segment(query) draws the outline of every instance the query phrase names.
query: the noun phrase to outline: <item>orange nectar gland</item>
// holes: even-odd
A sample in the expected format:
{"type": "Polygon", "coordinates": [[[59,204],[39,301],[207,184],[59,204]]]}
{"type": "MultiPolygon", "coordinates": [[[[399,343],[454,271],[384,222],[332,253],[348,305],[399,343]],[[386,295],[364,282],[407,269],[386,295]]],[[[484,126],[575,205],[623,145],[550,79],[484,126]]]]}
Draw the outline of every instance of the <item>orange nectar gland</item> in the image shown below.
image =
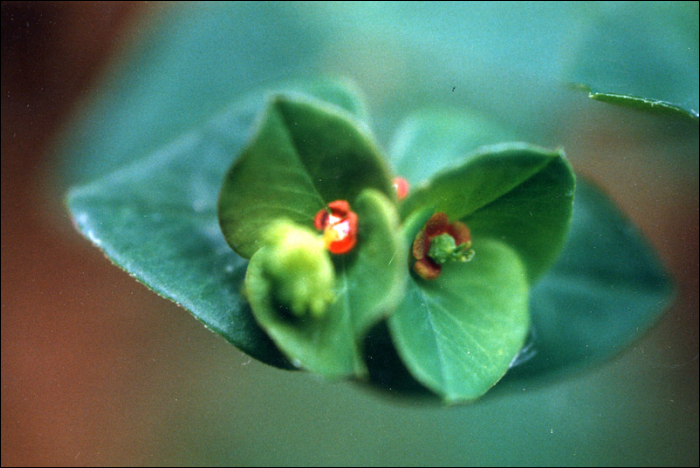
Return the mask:
{"type": "Polygon", "coordinates": [[[474,252],[471,248],[472,243],[470,231],[464,223],[457,221],[450,223],[447,215],[441,211],[433,215],[426,223],[422,230],[418,233],[413,243],[412,252],[416,261],[413,267],[414,271],[422,278],[426,280],[436,280],[441,273],[443,263],[450,261],[468,262],[473,258],[474,252]]]}
{"type": "Polygon", "coordinates": [[[326,247],[332,254],[344,254],[352,250],[356,243],[357,224],[358,220],[356,213],[351,210],[347,201],[343,200],[337,200],[328,204],[327,208],[322,209],[315,215],[314,224],[317,230],[323,231],[323,239],[326,247]]]}
{"type": "Polygon", "coordinates": [[[392,186],[395,190],[399,201],[404,199],[407,197],[409,190],[409,184],[405,178],[401,177],[395,177],[392,182],[392,186]]]}

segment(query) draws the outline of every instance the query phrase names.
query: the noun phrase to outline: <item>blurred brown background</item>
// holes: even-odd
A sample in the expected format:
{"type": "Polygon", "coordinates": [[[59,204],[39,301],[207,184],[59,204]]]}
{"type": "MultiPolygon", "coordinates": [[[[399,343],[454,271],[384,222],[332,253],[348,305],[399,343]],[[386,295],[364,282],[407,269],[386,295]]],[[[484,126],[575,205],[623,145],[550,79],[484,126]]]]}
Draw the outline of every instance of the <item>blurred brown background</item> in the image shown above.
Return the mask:
{"type": "MultiPolygon", "coordinates": [[[[247,365],[249,360],[203,328],[185,312],[157,297],[112,264],[73,231],[57,191],[48,181],[52,143],[105,68],[108,61],[138,35],[135,18],[153,13],[154,6],[129,2],[2,2],[2,465],[172,464],[166,449],[179,441],[171,440],[172,432],[162,432],[163,420],[171,426],[186,425],[191,416],[186,408],[198,387],[178,386],[174,381],[199,378],[207,364],[220,370],[247,365]]],[[[698,186],[679,170],[662,171],[655,160],[654,134],[639,133],[625,136],[603,130],[627,113],[608,109],[579,123],[589,131],[572,135],[564,142],[570,154],[601,154],[574,162],[580,171],[603,184],[659,251],[679,285],[679,300],[650,337],[629,352],[638,357],[648,345],[657,350],[668,347],[666,357],[650,356],[650,365],[680,366],[673,376],[687,392],[681,412],[697,415],[698,369],[698,186]],[[620,153],[634,154],[634,158],[605,158],[600,145],[620,153]],[[639,178],[628,176],[639,171],[639,178]]],[[[636,127],[651,126],[651,117],[637,115],[636,127]]],[[[261,365],[250,379],[269,371],[261,365]]],[[[265,417],[243,413],[241,419],[265,417]]]]}
{"type": "Polygon", "coordinates": [[[135,370],[122,365],[145,351],[135,344],[147,338],[148,324],[144,324],[142,337],[125,327],[130,318],[110,313],[109,301],[120,303],[119,309],[132,312],[131,322],[137,321],[137,311],[154,299],[144,288],[134,288],[131,279],[107,262],[97,250],[83,248],[81,238],[70,235],[70,224],[60,200],[47,200],[45,183],[52,141],[120,44],[124,30],[136,16],[144,13],[145,6],[139,2],[2,2],[2,423],[2,465],[125,463],[138,445],[130,437],[134,415],[114,410],[123,406],[124,389],[134,377],[135,370]]]}

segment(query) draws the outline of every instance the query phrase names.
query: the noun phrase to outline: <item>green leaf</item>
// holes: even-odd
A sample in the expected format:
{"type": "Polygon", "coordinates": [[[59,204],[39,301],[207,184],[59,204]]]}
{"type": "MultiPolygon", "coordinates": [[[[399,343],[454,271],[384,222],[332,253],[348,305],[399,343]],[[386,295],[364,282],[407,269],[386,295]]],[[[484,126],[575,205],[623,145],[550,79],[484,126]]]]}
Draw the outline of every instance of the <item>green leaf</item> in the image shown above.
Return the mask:
{"type": "Polygon", "coordinates": [[[398,218],[393,204],[382,194],[375,190],[365,190],[358,198],[355,206],[358,217],[358,244],[349,254],[333,256],[336,272],[335,300],[320,318],[307,317],[292,319],[275,303],[272,285],[266,280],[261,264],[267,247],[260,248],[251,258],[247,279],[249,297],[256,319],[282,350],[296,365],[331,378],[354,376],[363,377],[366,371],[362,358],[360,342],[370,327],[396,306],[401,297],[406,276],[406,251],[398,224],[398,218]]]}
{"type": "Polygon", "coordinates": [[[678,105],[665,101],[630,95],[612,93],[595,91],[587,86],[581,87],[588,92],[591,99],[595,100],[642,110],[661,115],[682,116],[698,122],[698,115],[697,111],[691,108],[686,109],[678,105]]]}
{"type": "MultiPolygon", "coordinates": [[[[571,216],[574,187],[573,172],[561,152],[551,152],[526,144],[505,144],[482,148],[473,154],[467,155],[463,164],[442,171],[417,188],[402,205],[408,241],[412,241],[418,231],[415,220],[423,217],[426,209],[445,212],[450,218],[463,220],[472,230],[475,258],[468,264],[454,263],[444,265],[441,275],[434,281],[425,281],[414,276],[410,282],[406,299],[390,319],[389,326],[396,349],[413,377],[448,401],[469,401],[481,396],[503,377],[523,345],[529,326],[528,285],[551,265],[564,243],[571,216]]],[[[444,157],[452,159],[446,150],[444,157]]]]}
{"type": "Polygon", "coordinates": [[[380,152],[367,130],[337,108],[301,97],[274,97],[264,116],[258,132],[229,172],[221,191],[219,213],[222,230],[230,245],[243,257],[249,258],[259,249],[263,231],[273,220],[283,217],[312,227],[315,214],[333,200],[347,200],[352,207],[361,190],[372,187],[389,196],[393,196],[388,172],[380,152]]]}
{"type": "MultiPolygon", "coordinates": [[[[248,139],[255,117],[265,108],[265,92],[258,92],[242,99],[208,124],[193,130],[150,156],[89,184],[74,188],[69,193],[67,202],[77,228],[115,263],[148,287],[188,309],[198,320],[253,357],[273,365],[288,367],[287,361],[256,323],[246,302],[240,295],[247,262],[234,253],[227,244],[220,230],[217,215],[217,198],[226,173],[248,139]]],[[[352,92],[340,82],[327,81],[294,88],[342,106],[351,112],[361,108],[352,92]]]]}
{"type": "Polygon", "coordinates": [[[510,371],[506,380],[515,382],[591,365],[618,353],[652,326],[668,306],[673,295],[673,287],[663,267],[639,232],[610,201],[607,196],[590,184],[578,179],[571,232],[560,258],[532,292],[531,306],[533,327],[532,343],[520,364],[510,371]]]}
{"type": "Polygon", "coordinates": [[[480,397],[503,376],[525,341],[529,327],[528,288],[524,266],[516,252],[500,241],[486,238],[476,238],[473,243],[478,246],[477,256],[469,263],[451,263],[444,265],[441,275],[435,281],[425,281],[416,277],[410,278],[405,299],[388,321],[391,335],[401,358],[416,379],[449,402],[468,401],[480,397]]]}
{"type": "MultiPolygon", "coordinates": [[[[549,151],[530,145],[514,143],[480,148],[475,154],[467,155],[465,163],[441,172],[412,192],[402,205],[401,210],[404,217],[423,207],[432,207],[435,212],[445,212],[451,219],[466,222],[475,237],[489,237],[503,241],[515,249],[523,259],[530,283],[534,281],[553,263],[564,244],[570,221],[574,191],[574,175],[561,151],[549,151]]],[[[474,249],[478,252],[479,246],[474,243],[474,249]]]]}
{"type": "Polygon", "coordinates": [[[697,121],[699,108],[698,55],[698,2],[608,2],[592,4],[590,19],[582,35],[583,40],[572,60],[568,76],[570,80],[583,85],[592,99],[648,110],[653,112],[679,115],[697,121]]]}

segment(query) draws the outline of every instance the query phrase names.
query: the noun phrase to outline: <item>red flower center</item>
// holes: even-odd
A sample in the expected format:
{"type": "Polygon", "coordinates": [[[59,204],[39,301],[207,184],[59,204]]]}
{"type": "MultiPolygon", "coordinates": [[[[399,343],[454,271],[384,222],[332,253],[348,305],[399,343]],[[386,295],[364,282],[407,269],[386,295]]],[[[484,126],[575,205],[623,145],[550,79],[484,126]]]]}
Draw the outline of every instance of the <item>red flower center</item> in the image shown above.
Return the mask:
{"type": "Polygon", "coordinates": [[[338,254],[343,254],[352,250],[356,243],[357,223],[357,215],[351,210],[347,201],[343,200],[337,200],[328,204],[328,207],[320,210],[315,216],[314,223],[316,229],[323,231],[325,244],[331,253],[338,254]]]}
{"type": "Polygon", "coordinates": [[[409,184],[405,178],[401,177],[395,177],[393,180],[392,187],[396,190],[397,198],[398,200],[402,200],[406,198],[408,194],[409,190],[409,184]]]}

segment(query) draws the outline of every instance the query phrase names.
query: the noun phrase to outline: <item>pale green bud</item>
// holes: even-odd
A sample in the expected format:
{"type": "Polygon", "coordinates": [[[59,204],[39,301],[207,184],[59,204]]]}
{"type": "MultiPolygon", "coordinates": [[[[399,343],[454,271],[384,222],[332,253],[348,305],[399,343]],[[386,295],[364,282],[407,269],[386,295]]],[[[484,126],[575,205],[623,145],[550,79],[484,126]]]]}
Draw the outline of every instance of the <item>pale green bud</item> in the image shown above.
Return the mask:
{"type": "Polygon", "coordinates": [[[288,221],[276,221],[265,233],[264,241],[266,246],[264,262],[264,273],[269,279],[273,289],[272,293],[280,303],[288,307],[293,314],[300,317],[310,313],[313,317],[321,317],[334,298],[333,288],[335,281],[334,268],[322,237],[312,230],[288,221]]]}

